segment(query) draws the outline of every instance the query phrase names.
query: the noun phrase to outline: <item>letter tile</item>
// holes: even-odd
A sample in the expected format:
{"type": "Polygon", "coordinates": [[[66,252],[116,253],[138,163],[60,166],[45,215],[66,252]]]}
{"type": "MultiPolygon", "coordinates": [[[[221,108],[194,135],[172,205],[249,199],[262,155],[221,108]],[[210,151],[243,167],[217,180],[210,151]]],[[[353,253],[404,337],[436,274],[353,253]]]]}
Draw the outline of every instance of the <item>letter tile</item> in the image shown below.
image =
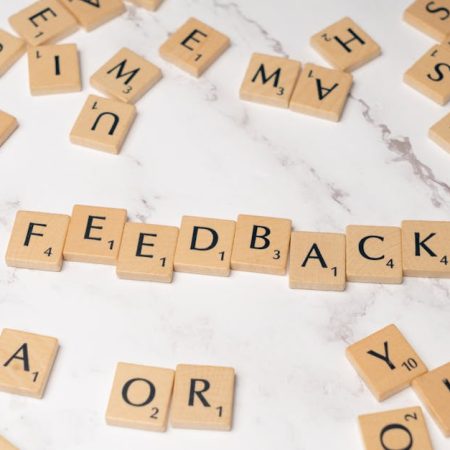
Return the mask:
{"type": "Polygon", "coordinates": [[[156,66],[132,51],[126,48],[122,48],[119,52],[96,72],[90,79],[92,86],[106,94],[126,103],[135,103],[157,83],[162,77],[161,70],[156,66]]]}
{"type": "Polygon", "coordinates": [[[312,64],[307,64],[301,74],[292,96],[290,103],[290,109],[294,111],[337,122],[341,119],[341,116],[353,83],[353,79],[352,75],[342,71],[329,69],[312,64]]]}
{"type": "Polygon", "coordinates": [[[7,265],[13,267],[52,271],[60,271],[63,263],[63,249],[70,220],[70,216],[64,215],[38,212],[22,211],[18,211],[16,217],[9,243],[6,255],[6,261],[7,265]]]}
{"type": "Polygon", "coordinates": [[[313,36],[310,41],[313,48],[328,62],[336,68],[345,71],[352,71],[373,60],[381,54],[381,50],[378,44],[361,28],[351,19],[347,17],[330,26],[313,36]]]}
{"type": "Polygon", "coordinates": [[[160,47],[160,54],[162,58],[175,65],[192,75],[196,77],[200,77],[225,51],[230,45],[230,41],[228,37],[214,29],[194,18],[190,18],[183,26],[170,36],[168,40],[160,47]]]}
{"type": "Polygon", "coordinates": [[[247,71],[240,89],[240,98],[244,100],[263,104],[285,108],[289,108],[289,102],[299,75],[301,70],[301,63],[290,59],[269,55],[254,53],[251,58],[247,71]]]}
{"type": "Polygon", "coordinates": [[[122,0],[61,0],[62,4],[72,13],[84,29],[91,31],[96,28],[124,13],[126,9],[122,0]]]}
{"type": "Polygon", "coordinates": [[[44,44],[53,43],[68,36],[73,33],[79,28],[76,20],[58,0],[41,0],[33,3],[29,6],[9,18],[9,22],[13,29],[31,45],[35,46],[44,44]]]}
{"type": "Polygon", "coordinates": [[[0,110],[0,148],[18,127],[17,119],[13,116],[5,112],[0,110]]]}
{"type": "Polygon", "coordinates": [[[309,232],[293,232],[291,236],[289,276],[289,280],[290,288],[297,289],[308,289],[342,291],[345,290],[346,283],[345,256],[345,234],[309,232]]]}
{"type": "Polygon", "coordinates": [[[422,376],[415,379],[412,384],[414,390],[421,400],[426,406],[428,410],[446,437],[450,437],[450,362],[438,368],[433,370],[422,376]]]}
{"type": "Polygon", "coordinates": [[[174,380],[174,370],[124,363],[118,363],[109,402],[106,415],[106,421],[110,425],[154,431],[166,431],[170,403],[174,380]]]}
{"type": "Polygon", "coordinates": [[[411,25],[440,42],[444,41],[450,37],[450,0],[438,0],[434,1],[426,0],[415,0],[405,11],[404,16],[404,20],[411,25]]]}
{"type": "Polygon", "coordinates": [[[25,51],[25,40],[18,38],[7,32],[1,29],[0,30],[0,77],[5,74],[24,53],[25,51]]]}
{"type": "Polygon", "coordinates": [[[353,282],[383,283],[390,284],[401,284],[403,280],[402,258],[401,245],[401,229],[397,227],[363,226],[351,225],[347,227],[346,238],[347,280],[353,282]]]}
{"type": "Polygon", "coordinates": [[[173,273],[174,256],[177,243],[178,233],[178,228],[169,226],[154,225],[128,222],[125,225],[116,268],[118,277],[124,279],[163,282],[169,283],[172,281],[173,273]]]}
{"type": "Polygon", "coordinates": [[[223,431],[230,431],[232,426],[235,374],[234,369],[225,367],[185,365],[178,365],[176,369],[174,390],[171,415],[171,425],[176,428],[203,429],[223,431]]]}
{"type": "Polygon", "coordinates": [[[450,278],[450,222],[438,221],[402,221],[402,238],[403,268],[405,276],[418,277],[427,277],[450,278]]]}
{"type": "Polygon", "coordinates": [[[417,406],[413,407],[376,413],[359,416],[359,426],[365,447],[365,450],[385,450],[389,449],[418,450],[433,450],[427,426],[421,408],[417,406]]]}
{"type": "Polygon", "coordinates": [[[161,4],[163,0],[128,0],[132,3],[136,5],[144,8],[148,10],[153,11],[157,10],[161,4]]]}
{"type": "Polygon", "coordinates": [[[410,386],[412,380],[427,372],[427,368],[414,350],[395,325],[390,325],[348,347],[346,351],[347,356],[353,366],[378,401],[382,401],[410,386]]]}
{"type": "Polygon", "coordinates": [[[234,221],[185,216],[182,219],[179,237],[175,254],[175,261],[174,263],[175,271],[202,274],[206,275],[229,276],[230,272],[230,263],[236,223],[234,221]]]}
{"type": "Polygon", "coordinates": [[[446,151],[450,153],[450,113],[449,113],[430,128],[429,133],[429,138],[446,151]]]}
{"type": "Polygon", "coordinates": [[[73,209],[64,249],[64,258],[69,261],[84,262],[114,265],[116,264],[121,242],[123,230],[127,219],[127,211],[123,209],[78,205],[74,205],[73,209]]]}
{"type": "Polygon", "coordinates": [[[113,100],[90,95],[75,123],[70,135],[71,142],[75,144],[115,154],[119,153],[134,121],[136,116],[136,106],[113,100]]]}
{"type": "Polygon", "coordinates": [[[446,45],[436,45],[415,63],[404,75],[404,82],[435,102],[441,105],[446,105],[450,99],[450,46],[446,45]]]}
{"type": "Polygon", "coordinates": [[[76,92],[81,91],[80,67],[77,46],[74,44],[65,44],[61,45],[50,45],[28,48],[29,80],[31,95],[43,95],[76,92]]]}
{"type": "Polygon", "coordinates": [[[233,270],[256,272],[279,275],[285,275],[291,234],[292,221],[288,219],[243,215],[239,215],[236,227],[236,232],[233,247],[231,262],[231,266],[233,270]]]}
{"type": "Polygon", "coordinates": [[[4,438],[5,437],[0,436],[0,450],[18,450],[17,447],[14,446],[4,438]]]}
{"type": "Polygon", "coordinates": [[[28,396],[38,398],[42,398],[59,348],[58,340],[54,338],[5,328],[0,336],[0,391],[20,395],[28,396]]]}

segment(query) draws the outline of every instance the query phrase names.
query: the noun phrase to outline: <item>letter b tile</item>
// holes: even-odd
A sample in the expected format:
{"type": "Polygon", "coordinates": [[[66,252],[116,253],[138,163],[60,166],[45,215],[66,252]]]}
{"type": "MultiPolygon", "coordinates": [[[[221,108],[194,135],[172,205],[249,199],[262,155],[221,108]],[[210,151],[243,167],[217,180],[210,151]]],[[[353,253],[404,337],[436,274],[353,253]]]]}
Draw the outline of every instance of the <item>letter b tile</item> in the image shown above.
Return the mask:
{"type": "Polygon", "coordinates": [[[410,385],[413,379],[427,372],[427,368],[420,358],[395,325],[390,325],[384,328],[347,348],[346,353],[348,358],[360,376],[377,399],[382,401],[402,390],[410,385]]]}

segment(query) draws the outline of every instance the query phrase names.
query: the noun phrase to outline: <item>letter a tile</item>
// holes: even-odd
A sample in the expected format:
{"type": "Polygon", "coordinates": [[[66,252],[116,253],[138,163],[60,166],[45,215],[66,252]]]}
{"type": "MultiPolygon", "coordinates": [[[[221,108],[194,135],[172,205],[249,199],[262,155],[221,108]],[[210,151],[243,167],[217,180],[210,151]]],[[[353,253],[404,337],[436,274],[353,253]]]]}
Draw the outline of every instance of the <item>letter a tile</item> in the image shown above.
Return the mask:
{"type": "Polygon", "coordinates": [[[10,329],[4,329],[0,337],[0,391],[38,398],[42,398],[56,357],[59,346],[57,339],[10,329]]]}
{"type": "Polygon", "coordinates": [[[171,425],[176,428],[201,429],[224,431],[230,431],[232,426],[235,374],[234,369],[223,367],[184,365],[178,365],[176,369],[171,415],[171,425]]]}
{"type": "Polygon", "coordinates": [[[413,450],[433,450],[427,426],[421,408],[416,406],[408,408],[363,415],[359,417],[359,425],[364,444],[366,450],[406,449],[413,450]]]}
{"type": "Polygon", "coordinates": [[[58,0],[41,0],[32,4],[9,18],[9,22],[13,29],[31,45],[35,46],[49,43],[53,43],[68,36],[78,29],[78,25],[76,20],[58,0]]]}
{"type": "Polygon", "coordinates": [[[18,123],[15,117],[7,113],[0,110],[0,148],[18,127],[18,123]]]}
{"type": "Polygon", "coordinates": [[[14,63],[24,54],[25,50],[25,41],[12,35],[12,34],[0,29],[0,77],[5,74],[14,63]]]}
{"type": "Polygon", "coordinates": [[[270,105],[284,108],[288,108],[290,99],[301,70],[301,63],[290,59],[262,54],[254,53],[251,58],[247,71],[240,89],[240,98],[248,101],[270,105]]]}
{"type": "Polygon", "coordinates": [[[433,141],[439,146],[443,149],[450,153],[450,113],[449,113],[430,128],[429,133],[429,138],[433,141]]]}
{"type": "Polygon", "coordinates": [[[63,263],[63,250],[70,219],[70,217],[65,215],[25,211],[18,211],[16,217],[6,255],[6,262],[8,266],[23,268],[53,271],[60,271],[63,263]]]}
{"type": "Polygon", "coordinates": [[[71,132],[70,137],[72,143],[83,146],[115,154],[119,153],[127,135],[136,117],[136,106],[113,100],[90,95],[87,100],[71,132]]]}
{"type": "Polygon", "coordinates": [[[141,429],[151,431],[162,431],[166,430],[174,379],[174,370],[132,364],[118,363],[105,420],[110,425],[141,429]]]}
{"type": "Polygon", "coordinates": [[[18,450],[17,447],[14,446],[4,438],[5,437],[0,436],[0,450],[18,450]]]}
{"type": "Polygon", "coordinates": [[[183,70],[196,77],[200,77],[225,51],[230,45],[230,41],[228,37],[196,19],[190,18],[181,28],[171,35],[167,41],[160,48],[160,54],[162,58],[177,66],[183,70]]]}
{"type": "Polygon", "coordinates": [[[382,401],[408,387],[414,379],[427,372],[427,368],[414,350],[395,325],[389,325],[381,330],[348,347],[346,353],[348,358],[360,376],[377,399],[382,401]]]}
{"type": "Polygon", "coordinates": [[[356,69],[369,62],[381,54],[381,50],[378,44],[361,28],[351,19],[346,17],[313,36],[310,41],[313,48],[326,60],[336,68],[345,71],[351,71],[356,69]]]}

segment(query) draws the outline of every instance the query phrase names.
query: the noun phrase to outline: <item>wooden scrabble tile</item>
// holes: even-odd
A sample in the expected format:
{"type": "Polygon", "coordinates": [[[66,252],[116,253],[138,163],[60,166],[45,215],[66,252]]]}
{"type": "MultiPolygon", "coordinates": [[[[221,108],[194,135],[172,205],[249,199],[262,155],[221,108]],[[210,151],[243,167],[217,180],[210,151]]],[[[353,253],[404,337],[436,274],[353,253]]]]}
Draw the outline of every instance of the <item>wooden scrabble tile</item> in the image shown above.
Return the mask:
{"type": "Polygon", "coordinates": [[[162,77],[161,70],[156,66],[132,51],[126,48],[122,48],[119,52],[96,72],[90,79],[92,86],[106,94],[116,98],[126,103],[134,103],[138,100],[158,82],[162,77]]]}
{"type": "Polygon", "coordinates": [[[301,74],[292,96],[289,106],[291,110],[302,113],[337,122],[341,117],[345,105],[353,82],[353,78],[351,74],[338,70],[329,69],[312,64],[307,64],[301,74]]]}
{"type": "Polygon", "coordinates": [[[403,280],[401,243],[401,229],[397,227],[359,226],[352,225],[347,227],[346,234],[346,260],[347,280],[354,282],[383,283],[386,284],[401,284],[403,280]]]}
{"type": "Polygon", "coordinates": [[[170,36],[168,40],[160,47],[160,54],[162,58],[177,66],[183,70],[194,76],[199,77],[221,56],[230,45],[230,41],[228,37],[214,29],[194,18],[190,18],[183,26],[170,36]]]}
{"type": "Polygon", "coordinates": [[[176,272],[184,272],[208,275],[225,276],[229,276],[230,272],[230,262],[236,224],[234,221],[186,216],[185,216],[182,219],[178,241],[176,249],[174,265],[176,272]]]}
{"type": "Polygon", "coordinates": [[[5,437],[0,436],[0,450],[19,450],[4,438],[5,437]]]}
{"type": "Polygon", "coordinates": [[[446,151],[450,152],[450,113],[443,118],[431,127],[428,134],[430,139],[434,141],[438,145],[446,151]]]}
{"type": "Polygon", "coordinates": [[[171,411],[171,425],[176,428],[203,429],[225,431],[231,430],[232,424],[235,372],[233,368],[206,366],[184,365],[178,365],[176,369],[174,390],[171,411]]]}
{"type": "Polygon", "coordinates": [[[405,276],[418,277],[427,277],[450,278],[450,222],[438,221],[402,221],[402,239],[403,269],[405,276]]]}
{"type": "Polygon", "coordinates": [[[0,336],[0,391],[38,398],[42,398],[59,348],[58,340],[52,337],[43,336],[5,328],[0,336]]]}
{"type": "Polygon", "coordinates": [[[170,283],[172,281],[173,273],[174,256],[177,243],[178,233],[178,228],[169,226],[154,225],[128,222],[125,226],[123,234],[116,269],[118,277],[125,279],[164,282],[170,283]]]}
{"type": "Polygon", "coordinates": [[[433,450],[433,448],[423,414],[421,408],[417,406],[408,408],[387,411],[359,416],[359,425],[364,444],[366,450],[406,449],[413,450],[433,450]]]}
{"type": "Polygon", "coordinates": [[[115,265],[116,264],[121,242],[124,226],[127,219],[127,211],[123,209],[78,205],[74,205],[64,248],[64,259],[69,261],[84,262],[115,265]]]}
{"type": "Polygon", "coordinates": [[[25,50],[25,41],[22,39],[16,37],[9,33],[5,31],[0,29],[0,77],[5,74],[14,63],[24,54],[25,50]]]}
{"type": "Polygon", "coordinates": [[[414,64],[404,75],[404,82],[432,100],[441,105],[445,105],[450,99],[450,77],[447,72],[450,65],[450,46],[446,45],[436,45],[414,64]]]}
{"type": "Polygon", "coordinates": [[[378,44],[361,28],[351,19],[347,17],[337,22],[318,33],[311,38],[310,42],[313,48],[328,62],[336,68],[345,71],[351,71],[356,69],[369,62],[381,54],[381,50],[378,44]]]}
{"type": "Polygon", "coordinates": [[[416,0],[405,10],[404,17],[405,21],[440,42],[441,42],[450,37],[450,0],[438,0],[434,1],[426,0],[416,0]]]}
{"type": "Polygon", "coordinates": [[[291,236],[290,253],[289,282],[290,288],[297,289],[308,289],[342,291],[344,290],[346,285],[345,254],[345,234],[307,232],[293,232],[291,236]]]}
{"type": "Polygon", "coordinates": [[[247,71],[240,89],[240,98],[248,101],[286,108],[289,108],[289,102],[299,75],[301,70],[301,63],[290,59],[269,55],[254,53],[251,58],[247,71]]]}
{"type": "Polygon", "coordinates": [[[9,243],[6,255],[6,262],[8,266],[23,268],[53,271],[60,271],[63,263],[63,250],[70,219],[67,215],[25,211],[18,211],[16,217],[9,243]]]}
{"type": "Polygon", "coordinates": [[[78,117],[70,135],[71,142],[75,144],[111,153],[115,154],[119,153],[131,127],[136,117],[136,106],[113,100],[90,95],[78,117]]]}
{"type": "Polygon", "coordinates": [[[285,274],[291,233],[292,222],[288,219],[243,215],[239,215],[236,227],[236,231],[231,260],[231,269],[236,270],[281,275],[285,274]]]}
{"type": "Polygon", "coordinates": [[[158,9],[161,4],[163,0],[128,0],[132,3],[138,6],[143,7],[151,11],[154,11],[158,9]]]}
{"type": "Polygon", "coordinates": [[[440,367],[431,371],[424,375],[413,380],[412,386],[415,391],[441,429],[445,436],[450,437],[450,362],[440,367]]]}
{"type": "Polygon", "coordinates": [[[106,1],[92,0],[60,0],[65,7],[72,13],[84,29],[90,31],[115,18],[125,12],[126,8],[122,0],[110,0],[106,1]]]}
{"type": "Polygon", "coordinates": [[[109,425],[119,426],[154,431],[165,431],[167,427],[167,421],[174,380],[174,370],[132,364],[118,363],[106,415],[106,420],[109,425]]]}
{"type": "Polygon", "coordinates": [[[0,148],[18,127],[17,119],[13,116],[5,112],[0,110],[0,148]]]}
{"type": "Polygon", "coordinates": [[[390,325],[348,347],[346,353],[348,358],[360,376],[377,399],[382,401],[404,389],[410,385],[413,379],[427,372],[427,368],[413,349],[395,325],[390,325]]]}
{"type": "Polygon", "coordinates": [[[28,47],[29,78],[30,90],[32,95],[43,95],[65,93],[81,91],[80,67],[77,46],[74,44],[66,44],[62,45],[49,45],[37,47],[28,47]]]}
{"type": "Polygon", "coordinates": [[[58,0],[39,0],[9,18],[9,22],[13,29],[30,44],[35,46],[55,42],[66,37],[74,32],[79,28],[76,19],[60,4],[58,0]]]}

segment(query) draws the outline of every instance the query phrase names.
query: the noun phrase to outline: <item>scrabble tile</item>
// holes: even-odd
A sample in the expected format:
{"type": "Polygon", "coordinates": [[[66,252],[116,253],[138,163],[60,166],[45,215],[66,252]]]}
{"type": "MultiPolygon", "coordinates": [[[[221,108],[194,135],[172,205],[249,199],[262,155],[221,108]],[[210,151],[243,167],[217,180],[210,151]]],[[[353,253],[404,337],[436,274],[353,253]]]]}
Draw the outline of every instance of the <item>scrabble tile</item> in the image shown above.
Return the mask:
{"type": "Polygon", "coordinates": [[[183,26],[170,36],[168,40],[160,47],[160,54],[162,58],[177,66],[183,70],[194,76],[199,77],[221,56],[230,45],[230,41],[228,37],[214,29],[194,18],[190,18],[183,26]]]}
{"type": "Polygon", "coordinates": [[[62,45],[49,45],[37,47],[28,47],[29,78],[30,90],[32,95],[43,95],[65,93],[81,91],[80,67],[77,46],[74,44],[66,44],[62,45]]]}
{"type": "Polygon", "coordinates": [[[79,145],[115,154],[119,153],[134,121],[136,116],[136,106],[113,100],[90,95],[84,105],[82,110],[75,123],[70,135],[70,139],[72,143],[79,145]]]}
{"type": "Polygon", "coordinates": [[[248,101],[280,107],[284,108],[288,108],[290,99],[301,70],[301,63],[290,59],[269,55],[254,53],[252,56],[240,89],[240,98],[248,101]]]}
{"type": "Polygon", "coordinates": [[[184,365],[178,365],[176,369],[174,390],[171,411],[171,425],[176,428],[203,429],[225,431],[231,430],[232,424],[235,373],[233,368],[206,366],[184,365]]]}
{"type": "Polygon", "coordinates": [[[345,71],[351,71],[356,69],[376,58],[381,54],[381,50],[378,44],[361,28],[351,19],[347,17],[330,26],[313,36],[310,41],[313,48],[328,62],[336,68],[345,71]]]}
{"type": "Polygon", "coordinates": [[[301,74],[292,96],[290,103],[290,109],[294,111],[314,116],[336,122],[340,120],[345,105],[353,82],[352,75],[342,71],[324,68],[313,64],[307,64],[301,74]]]}
{"type": "Polygon", "coordinates": [[[445,105],[450,99],[450,77],[448,74],[448,67],[450,67],[450,46],[446,45],[436,45],[414,64],[404,75],[404,82],[435,102],[441,105],[445,105]]]}
{"type": "Polygon", "coordinates": [[[402,221],[402,239],[403,269],[405,276],[418,277],[427,277],[450,278],[450,222],[438,221],[402,221]]]}
{"type": "Polygon", "coordinates": [[[431,371],[424,375],[413,380],[412,386],[415,391],[441,429],[445,436],[450,437],[450,362],[440,367],[431,371]]]}
{"type": "Polygon", "coordinates": [[[63,250],[70,219],[70,217],[66,215],[26,211],[18,211],[16,217],[9,243],[6,255],[6,262],[8,266],[15,267],[51,271],[60,271],[63,263],[63,250]]]}
{"type": "Polygon", "coordinates": [[[291,236],[289,276],[289,282],[290,288],[297,289],[311,289],[322,290],[343,291],[346,285],[345,254],[345,234],[309,232],[293,232],[291,236]]]}
{"type": "Polygon", "coordinates": [[[154,11],[158,9],[161,4],[163,0],[128,0],[132,3],[138,6],[143,7],[151,11],[154,11]]]}
{"type": "Polygon", "coordinates": [[[126,103],[134,103],[138,100],[158,82],[162,77],[161,70],[156,66],[132,51],[126,48],[122,48],[119,52],[96,72],[90,79],[92,86],[106,94],[126,103]]]}
{"type": "Polygon", "coordinates": [[[60,0],[65,7],[72,13],[84,29],[90,31],[115,18],[125,12],[126,8],[122,0],[110,0],[106,1],[92,0],[60,0]]]}
{"type": "Polygon", "coordinates": [[[348,347],[346,353],[348,358],[360,376],[377,399],[382,401],[408,387],[414,379],[427,372],[427,368],[413,349],[395,325],[390,325],[348,347]]]}
{"type": "Polygon", "coordinates": [[[175,254],[174,266],[176,271],[208,275],[225,276],[229,276],[231,255],[236,225],[234,221],[195,217],[187,216],[183,216],[179,237],[175,254]]]}
{"type": "Polygon", "coordinates": [[[178,232],[178,228],[169,226],[154,225],[128,222],[125,225],[118,258],[116,270],[119,277],[125,279],[162,282],[170,283],[172,280],[175,249],[177,244],[178,232]]]}
{"type": "Polygon", "coordinates": [[[29,6],[9,18],[9,22],[13,29],[31,45],[35,46],[55,42],[68,36],[78,29],[78,25],[75,19],[58,0],[41,0],[33,3],[29,6]]]}
{"type": "Polygon", "coordinates": [[[450,0],[438,0],[434,1],[426,0],[416,0],[405,10],[404,19],[406,22],[440,42],[450,37],[450,0]]]}
{"type": "Polygon", "coordinates": [[[0,337],[0,391],[20,395],[28,396],[38,398],[42,398],[56,357],[59,346],[57,338],[38,335],[10,329],[4,329],[0,337]]]}
{"type": "Polygon", "coordinates": [[[151,431],[166,431],[168,415],[174,380],[174,370],[132,364],[118,363],[106,415],[106,421],[110,425],[141,429],[151,431]]]}
{"type": "Polygon", "coordinates": [[[407,408],[364,415],[359,417],[359,425],[364,444],[366,450],[406,449],[413,450],[433,450],[433,448],[421,407],[416,406],[407,408]]]}
{"type": "Polygon", "coordinates": [[[5,74],[16,61],[24,54],[25,50],[25,41],[22,39],[16,37],[5,31],[0,29],[0,77],[5,74]]]}
{"type": "Polygon", "coordinates": [[[367,226],[358,226],[352,225],[347,227],[346,236],[346,242],[347,280],[353,282],[383,283],[386,284],[401,284],[403,280],[401,243],[401,228],[393,227],[367,226]]]}
{"type": "Polygon", "coordinates": [[[443,118],[431,127],[428,134],[430,139],[434,141],[435,143],[448,152],[450,152],[450,113],[443,118]]]}
{"type": "Polygon", "coordinates": [[[0,110],[0,148],[18,127],[18,123],[15,117],[5,112],[0,110]]]}
{"type": "Polygon", "coordinates": [[[0,436],[0,450],[19,450],[4,438],[5,437],[0,436]]]}
{"type": "Polygon", "coordinates": [[[236,227],[236,231],[231,260],[231,266],[233,270],[256,272],[271,274],[282,275],[286,273],[286,268],[291,232],[292,221],[288,219],[243,215],[239,215],[236,227]]]}
{"type": "Polygon", "coordinates": [[[84,262],[115,265],[116,263],[121,243],[122,235],[127,216],[127,211],[123,209],[78,205],[74,205],[64,248],[64,259],[69,261],[84,262]]]}

